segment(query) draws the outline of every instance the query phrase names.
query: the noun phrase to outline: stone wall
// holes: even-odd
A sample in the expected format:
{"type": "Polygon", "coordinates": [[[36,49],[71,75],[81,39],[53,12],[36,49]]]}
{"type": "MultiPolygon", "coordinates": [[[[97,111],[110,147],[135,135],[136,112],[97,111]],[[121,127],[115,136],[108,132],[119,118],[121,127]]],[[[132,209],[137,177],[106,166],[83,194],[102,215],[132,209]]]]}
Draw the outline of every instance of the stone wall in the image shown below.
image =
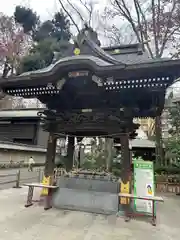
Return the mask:
{"type": "Polygon", "coordinates": [[[105,176],[103,180],[99,177],[96,179],[89,179],[73,177],[68,178],[68,177],[61,176],[59,182],[60,187],[55,194],[53,198],[53,206],[57,208],[64,209],[83,211],[94,213],[111,214],[115,214],[118,212],[118,208],[119,202],[118,204],[119,182],[114,182],[108,181],[105,176]]]}
{"type": "MultiPolygon", "coordinates": [[[[27,163],[30,157],[31,156],[32,156],[36,163],[43,163],[45,162],[46,154],[46,149],[43,148],[33,147],[27,145],[8,143],[0,143],[0,164],[5,164],[11,162],[9,161],[18,162],[23,162],[27,163]]],[[[57,154],[56,159],[58,159],[58,155],[57,154]]]]}
{"type": "Polygon", "coordinates": [[[38,130],[37,135],[37,146],[41,148],[46,148],[47,146],[48,139],[49,135],[49,132],[43,131],[42,127],[41,126],[40,124],[38,128],[37,132],[38,130]]]}

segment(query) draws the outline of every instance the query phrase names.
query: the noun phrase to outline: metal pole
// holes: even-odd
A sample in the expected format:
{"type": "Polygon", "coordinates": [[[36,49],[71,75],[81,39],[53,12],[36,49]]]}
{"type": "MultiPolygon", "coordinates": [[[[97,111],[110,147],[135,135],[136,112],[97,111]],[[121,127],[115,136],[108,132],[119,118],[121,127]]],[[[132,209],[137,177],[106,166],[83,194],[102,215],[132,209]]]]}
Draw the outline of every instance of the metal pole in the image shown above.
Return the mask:
{"type": "Polygon", "coordinates": [[[14,187],[12,188],[21,188],[20,185],[20,170],[18,170],[16,176],[16,182],[14,187]]]}
{"type": "Polygon", "coordinates": [[[37,179],[39,184],[41,181],[41,169],[38,169],[38,174],[37,179]]]}

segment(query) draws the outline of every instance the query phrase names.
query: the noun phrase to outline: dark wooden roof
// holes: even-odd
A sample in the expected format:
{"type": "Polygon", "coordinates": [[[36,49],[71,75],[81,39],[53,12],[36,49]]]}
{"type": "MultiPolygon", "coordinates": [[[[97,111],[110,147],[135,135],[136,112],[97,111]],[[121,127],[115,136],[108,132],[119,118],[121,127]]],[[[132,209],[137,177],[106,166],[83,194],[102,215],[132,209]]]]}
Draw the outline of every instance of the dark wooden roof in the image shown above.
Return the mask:
{"type": "Polygon", "coordinates": [[[134,44],[122,45],[116,46],[103,48],[103,50],[112,56],[117,60],[123,63],[128,64],[138,63],[147,62],[151,60],[151,59],[146,51],[143,51],[142,45],[138,43],[134,44]]]}
{"type": "MultiPolygon", "coordinates": [[[[68,57],[61,59],[54,64],[51,65],[46,68],[38,70],[31,72],[27,72],[22,74],[18,76],[13,76],[6,79],[0,79],[0,87],[4,88],[9,87],[11,88],[20,84],[27,86],[37,86],[42,84],[46,84],[52,81],[56,81],[62,77],[70,71],[74,71],[87,70],[91,71],[101,77],[110,77],[110,76],[120,79],[118,80],[134,78],[132,79],[151,77],[149,78],[160,77],[171,77],[167,83],[166,87],[172,84],[176,77],[180,75],[180,60],[172,60],[162,59],[154,61],[155,60],[151,60],[139,63],[131,64],[126,65],[121,63],[119,64],[113,64],[105,61],[99,58],[92,56],[87,56],[82,55],[76,56],[68,57]]],[[[106,79],[103,80],[106,81],[106,79]]]]}
{"type": "Polygon", "coordinates": [[[46,104],[49,109],[55,109],[61,111],[76,109],[102,109],[133,108],[134,117],[154,117],[156,108],[162,111],[164,104],[164,96],[167,87],[172,84],[174,80],[180,76],[180,60],[160,59],[153,60],[149,58],[148,54],[143,50],[140,44],[127,45],[123,46],[117,46],[109,48],[100,48],[95,34],[84,32],[79,39],[79,47],[82,55],[77,56],[73,56],[73,51],[67,52],[67,57],[63,58],[46,68],[32,72],[24,73],[19,76],[15,76],[0,80],[0,86],[6,94],[28,98],[36,97],[41,101],[46,104]]]}

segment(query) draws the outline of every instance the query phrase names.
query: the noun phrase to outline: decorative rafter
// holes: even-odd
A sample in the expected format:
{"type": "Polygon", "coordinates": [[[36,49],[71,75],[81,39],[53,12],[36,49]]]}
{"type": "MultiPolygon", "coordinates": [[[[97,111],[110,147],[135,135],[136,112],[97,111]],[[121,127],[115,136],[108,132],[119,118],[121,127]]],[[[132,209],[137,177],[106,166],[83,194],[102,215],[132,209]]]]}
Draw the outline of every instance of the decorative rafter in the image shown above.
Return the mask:
{"type": "MultiPolygon", "coordinates": [[[[92,77],[92,81],[97,83],[97,87],[102,87],[106,89],[104,90],[112,90],[131,89],[145,88],[158,89],[162,88],[164,89],[168,86],[169,77],[146,78],[144,79],[124,80],[113,80],[113,78],[109,78],[103,82],[102,80],[101,82],[97,76],[96,79],[94,74],[92,77]]],[[[9,89],[6,92],[11,95],[22,97],[26,97],[44,95],[57,95],[61,93],[61,88],[60,90],[59,85],[56,86],[52,84],[50,84],[46,86],[34,87],[23,88],[9,89]]],[[[64,81],[62,79],[63,83],[64,85],[64,81]]]]}

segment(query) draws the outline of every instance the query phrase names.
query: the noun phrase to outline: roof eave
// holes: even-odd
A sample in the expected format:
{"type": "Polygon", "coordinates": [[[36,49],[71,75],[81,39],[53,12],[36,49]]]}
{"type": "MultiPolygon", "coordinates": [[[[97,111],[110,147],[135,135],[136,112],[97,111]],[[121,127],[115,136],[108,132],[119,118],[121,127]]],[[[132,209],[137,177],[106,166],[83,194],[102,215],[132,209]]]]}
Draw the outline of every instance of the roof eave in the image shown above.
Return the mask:
{"type": "Polygon", "coordinates": [[[133,72],[134,76],[137,72],[141,71],[142,73],[146,73],[146,71],[150,69],[153,73],[152,69],[153,67],[154,72],[160,68],[162,72],[164,72],[168,70],[168,74],[170,72],[174,75],[180,75],[180,59],[176,60],[168,60],[154,61],[135,64],[130,64],[125,66],[120,64],[118,65],[113,65],[101,66],[90,60],[82,61],[84,60],[75,59],[69,62],[61,62],[61,63],[54,66],[51,70],[46,72],[32,73],[28,75],[22,75],[14,77],[10,77],[6,79],[1,79],[0,82],[0,87],[4,87],[10,85],[15,82],[20,82],[38,80],[43,79],[43,84],[47,81],[51,80],[48,78],[53,78],[58,73],[62,74],[68,71],[76,71],[84,68],[91,70],[96,74],[100,76],[106,75],[113,75],[111,76],[118,74],[119,76],[119,72],[120,70],[122,75],[125,74],[125,75],[129,72],[133,72]]]}

